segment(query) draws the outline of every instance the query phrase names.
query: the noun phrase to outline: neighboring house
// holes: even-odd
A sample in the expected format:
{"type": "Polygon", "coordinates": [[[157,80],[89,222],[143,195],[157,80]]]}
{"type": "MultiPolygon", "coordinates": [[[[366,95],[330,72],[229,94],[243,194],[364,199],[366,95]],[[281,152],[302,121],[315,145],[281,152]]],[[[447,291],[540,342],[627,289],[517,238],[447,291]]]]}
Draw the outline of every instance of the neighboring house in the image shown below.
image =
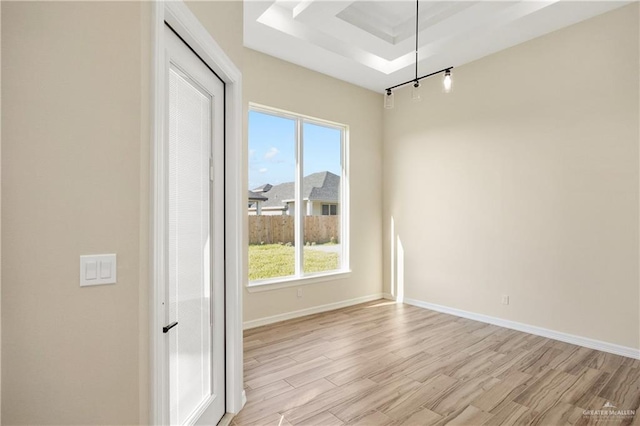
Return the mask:
{"type": "Polygon", "coordinates": [[[262,203],[268,200],[268,198],[258,192],[252,191],[248,191],[248,206],[250,210],[253,209],[256,215],[261,215],[262,203]]]}
{"type": "MultiPolygon", "coordinates": [[[[309,216],[326,215],[338,215],[340,199],[340,177],[330,172],[326,171],[309,175],[303,178],[303,214],[309,216]]],[[[292,215],[295,208],[294,194],[295,188],[294,182],[287,182],[274,186],[267,184],[254,189],[250,192],[268,197],[268,200],[262,202],[261,206],[249,206],[249,215],[292,215]]]]}

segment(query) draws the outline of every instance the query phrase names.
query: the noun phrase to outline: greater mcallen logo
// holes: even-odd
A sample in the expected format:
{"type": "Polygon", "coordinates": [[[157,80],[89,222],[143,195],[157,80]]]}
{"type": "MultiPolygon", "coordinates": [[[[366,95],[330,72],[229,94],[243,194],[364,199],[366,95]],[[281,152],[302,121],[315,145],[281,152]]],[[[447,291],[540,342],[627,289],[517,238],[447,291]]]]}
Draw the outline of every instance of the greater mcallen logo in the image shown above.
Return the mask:
{"type": "Polygon", "coordinates": [[[616,406],[611,403],[612,402],[607,401],[600,410],[587,410],[583,411],[583,416],[592,416],[606,418],[632,418],[635,416],[636,410],[618,410],[616,406]]]}

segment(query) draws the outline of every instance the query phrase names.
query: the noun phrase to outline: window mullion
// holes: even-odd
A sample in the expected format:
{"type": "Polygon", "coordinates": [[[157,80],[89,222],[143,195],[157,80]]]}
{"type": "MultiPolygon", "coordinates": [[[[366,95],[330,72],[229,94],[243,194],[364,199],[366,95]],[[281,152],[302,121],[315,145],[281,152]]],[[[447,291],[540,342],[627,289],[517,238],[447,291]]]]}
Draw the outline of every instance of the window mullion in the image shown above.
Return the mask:
{"type": "Polygon", "coordinates": [[[350,227],[350,196],[349,192],[350,188],[348,171],[349,157],[349,151],[347,145],[348,141],[347,130],[342,128],[341,135],[341,172],[342,174],[340,182],[340,206],[336,208],[336,213],[340,215],[340,242],[342,250],[341,256],[342,262],[341,268],[347,268],[350,263],[349,254],[350,252],[349,247],[350,239],[349,235],[350,227]]]}
{"type": "Polygon", "coordinates": [[[304,228],[303,203],[302,197],[303,191],[303,128],[301,119],[296,119],[296,168],[295,191],[295,213],[295,230],[295,272],[296,276],[301,276],[303,272],[303,232],[304,228]]]}

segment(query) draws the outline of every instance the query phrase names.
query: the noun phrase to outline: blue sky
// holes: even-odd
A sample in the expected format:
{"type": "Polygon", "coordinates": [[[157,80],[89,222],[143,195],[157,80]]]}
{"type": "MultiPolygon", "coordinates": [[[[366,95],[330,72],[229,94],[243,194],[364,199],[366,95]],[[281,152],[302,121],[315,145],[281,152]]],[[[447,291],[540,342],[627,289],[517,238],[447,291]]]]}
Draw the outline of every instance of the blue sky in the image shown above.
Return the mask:
{"type": "MultiPolygon", "coordinates": [[[[249,111],[249,190],[266,183],[274,185],[285,182],[292,182],[295,177],[295,121],[254,111],[249,111]]],[[[317,172],[329,171],[337,175],[341,175],[341,134],[339,130],[308,123],[303,123],[304,151],[303,172],[304,176],[317,172]]]]}

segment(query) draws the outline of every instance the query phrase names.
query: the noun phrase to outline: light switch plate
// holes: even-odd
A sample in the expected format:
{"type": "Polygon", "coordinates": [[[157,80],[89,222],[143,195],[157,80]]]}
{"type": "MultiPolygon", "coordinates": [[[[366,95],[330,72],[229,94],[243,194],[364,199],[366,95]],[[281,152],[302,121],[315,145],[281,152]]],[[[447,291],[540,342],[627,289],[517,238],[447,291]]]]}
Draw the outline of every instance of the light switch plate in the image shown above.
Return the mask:
{"type": "Polygon", "coordinates": [[[116,254],[104,254],[100,255],[86,255],[80,256],[80,287],[87,286],[110,284],[115,284],[117,267],[116,260],[116,254]]]}

